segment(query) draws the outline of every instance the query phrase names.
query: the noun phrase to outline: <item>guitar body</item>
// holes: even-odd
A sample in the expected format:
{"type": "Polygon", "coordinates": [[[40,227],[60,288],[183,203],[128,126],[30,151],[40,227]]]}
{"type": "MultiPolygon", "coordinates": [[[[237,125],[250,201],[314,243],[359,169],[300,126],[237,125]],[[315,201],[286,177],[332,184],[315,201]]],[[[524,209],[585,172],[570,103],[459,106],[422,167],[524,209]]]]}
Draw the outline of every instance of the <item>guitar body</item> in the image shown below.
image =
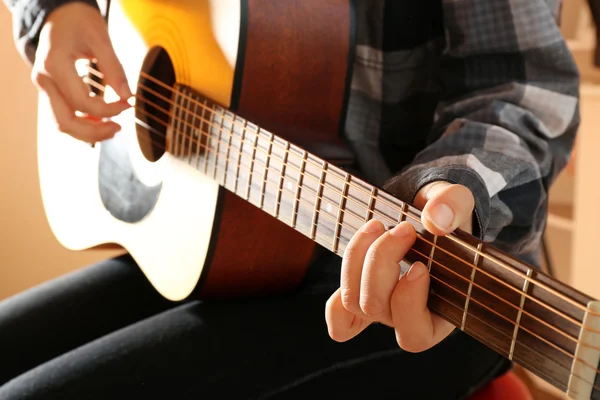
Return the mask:
{"type": "MultiPolygon", "coordinates": [[[[355,20],[352,0],[114,0],[109,3],[107,19],[111,38],[135,94],[135,106],[114,119],[124,128],[112,139],[90,146],[52,128],[50,108],[42,96],[39,106],[38,162],[42,197],[49,223],[57,239],[68,249],[79,250],[114,245],[130,253],[157,292],[174,301],[192,297],[232,297],[273,294],[291,290],[302,281],[319,245],[341,257],[358,227],[374,217],[389,226],[405,220],[414,225],[418,238],[403,261],[404,266],[419,260],[428,266],[431,279],[428,307],[458,328],[577,399],[600,398],[600,389],[594,385],[600,380],[600,302],[461,230],[436,238],[420,224],[420,210],[345,171],[342,164],[352,164],[353,156],[341,139],[352,72],[355,20]]],[[[483,390],[478,398],[495,398],[499,392],[529,398],[519,383],[509,375],[483,390]]],[[[111,100],[115,97],[92,66],[88,82],[95,92],[111,100]]]]}
{"type": "MultiPolygon", "coordinates": [[[[92,147],[52,129],[49,105],[40,100],[38,153],[42,198],[51,229],[61,244],[70,249],[81,250],[113,244],[123,248],[132,255],[152,285],[167,299],[180,300],[192,295],[224,297],[267,294],[291,289],[303,279],[316,247],[316,243],[222,187],[208,174],[200,172],[169,152],[157,153],[148,143],[157,139],[140,127],[140,105],[114,119],[124,128],[112,139],[92,147]]],[[[333,160],[346,158],[340,137],[350,73],[352,41],[351,5],[349,0],[327,1],[309,0],[298,3],[262,0],[114,0],[109,4],[108,23],[113,44],[134,92],[144,72],[170,84],[184,84],[225,107],[296,143],[310,142],[317,145],[314,150],[333,160]]],[[[173,137],[165,130],[166,141],[173,137]]]]}

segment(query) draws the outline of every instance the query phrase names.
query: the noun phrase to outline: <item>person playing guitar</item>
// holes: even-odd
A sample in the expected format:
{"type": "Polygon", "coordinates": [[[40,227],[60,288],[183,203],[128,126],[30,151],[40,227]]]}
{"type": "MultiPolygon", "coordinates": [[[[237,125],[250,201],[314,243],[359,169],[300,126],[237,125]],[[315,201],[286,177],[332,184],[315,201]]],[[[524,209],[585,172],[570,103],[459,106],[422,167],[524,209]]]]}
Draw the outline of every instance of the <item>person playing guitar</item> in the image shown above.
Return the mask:
{"type": "MultiPolygon", "coordinates": [[[[0,302],[0,399],[99,398],[303,398],[320,394],[346,398],[466,399],[511,368],[511,362],[428,309],[430,277],[426,263],[415,262],[400,280],[398,266],[416,240],[416,231],[408,221],[390,227],[375,219],[365,223],[349,242],[342,259],[324,253],[317,256],[300,286],[291,293],[255,298],[169,301],[154,290],[129,254],[79,270],[0,302]]],[[[430,233],[442,236],[461,229],[539,267],[540,234],[544,230],[549,188],[568,161],[579,124],[578,71],[558,27],[558,1],[538,0],[451,1],[355,0],[356,45],[343,135],[357,157],[353,167],[365,180],[422,209],[422,224],[430,233]]],[[[4,0],[13,15],[15,44],[32,71],[32,81],[50,105],[56,130],[84,142],[100,143],[114,138],[123,127],[112,119],[130,109],[135,92],[112,45],[121,38],[109,35],[105,18],[94,0],[4,0]],[[106,84],[117,94],[114,102],[92,95],[74,66],[77,59],[95,60],[106,84]]],[[[295,7],[289,0],[278,0],[278,8],[295,7]]],[[[250,1],[250,8],[262,3],[250,1]]]]}

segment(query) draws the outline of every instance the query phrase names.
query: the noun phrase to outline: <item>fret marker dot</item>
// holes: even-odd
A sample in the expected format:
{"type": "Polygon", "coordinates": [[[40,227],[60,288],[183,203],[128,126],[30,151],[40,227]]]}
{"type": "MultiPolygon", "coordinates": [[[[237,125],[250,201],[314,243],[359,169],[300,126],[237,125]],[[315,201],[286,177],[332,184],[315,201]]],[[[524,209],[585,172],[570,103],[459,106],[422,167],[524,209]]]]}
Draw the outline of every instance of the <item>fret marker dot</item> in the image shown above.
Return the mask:
{"type": "Polygon", "coordinates": [[[291,190],[293,187],[292,183],[291,182],[287,182],[287,188],[291,190]]]}
{"type": "Polygon", "coordinates": [[[332,205],[329,203],[327,203],[326,208],[327,212],[330,212],[331,214],[332,210],[332,205]]]}

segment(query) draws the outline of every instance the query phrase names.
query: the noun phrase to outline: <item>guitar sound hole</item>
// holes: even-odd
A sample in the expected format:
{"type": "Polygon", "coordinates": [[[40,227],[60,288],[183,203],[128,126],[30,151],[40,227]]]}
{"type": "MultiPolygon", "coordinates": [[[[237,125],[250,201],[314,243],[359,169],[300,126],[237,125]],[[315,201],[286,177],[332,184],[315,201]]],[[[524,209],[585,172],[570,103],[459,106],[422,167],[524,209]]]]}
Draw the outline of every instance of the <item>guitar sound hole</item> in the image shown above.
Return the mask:
{"type": "Polygon", "coordinates": [[[169,116],[171,112],[173,95],[173,86],[175,82],[175,72],[168,53],[162,47],[154,47],[148,52],[142,66],[142,70],[138,82],[135,115],[138,121],[136,126],[138,141],[141,151],[147,160],[154,162],[161,158],[165,151],[167,143],[167,130],[169,123],[169,116]]]}

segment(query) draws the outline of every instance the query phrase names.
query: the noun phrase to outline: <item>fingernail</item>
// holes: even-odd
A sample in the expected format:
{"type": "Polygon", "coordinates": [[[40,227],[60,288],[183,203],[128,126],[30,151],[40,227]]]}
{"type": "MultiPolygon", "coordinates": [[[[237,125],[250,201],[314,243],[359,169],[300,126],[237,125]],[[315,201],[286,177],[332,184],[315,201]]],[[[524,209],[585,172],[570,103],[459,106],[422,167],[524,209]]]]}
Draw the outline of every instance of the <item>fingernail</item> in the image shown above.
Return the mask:
{"type": "Polygon", "coordinates": [[[406,279],[409,281],[415,281],[421,277],[422,276],[427,272],[427,267],[426,269],[425,265],[420,262],[417,262],[413,264],[409,270],[406,275],[406,279]]]}
{"type": "Polygon", "coordinates": [[[380,221],[373,219],[369,221],[361,228],[361,232],[368,233],[379,233],[383,232],[383,225],[380,221]]]}
{"type": "Polygon", "coordinates": [[[389,231],[390,235],[397,237],[404,237],[409,235],[413,229],[411,224],[409,223],[401,223],[393,228],[389,231]]]}
{"type": "Polygon", "coordinates": [[[454,214],[451,208],[447,205],[443,203],[440,203],[428,210],[426,217],[432,221],[438,228],[442,229],[446,229],[451,227],[454,220],[454,214]]]}

